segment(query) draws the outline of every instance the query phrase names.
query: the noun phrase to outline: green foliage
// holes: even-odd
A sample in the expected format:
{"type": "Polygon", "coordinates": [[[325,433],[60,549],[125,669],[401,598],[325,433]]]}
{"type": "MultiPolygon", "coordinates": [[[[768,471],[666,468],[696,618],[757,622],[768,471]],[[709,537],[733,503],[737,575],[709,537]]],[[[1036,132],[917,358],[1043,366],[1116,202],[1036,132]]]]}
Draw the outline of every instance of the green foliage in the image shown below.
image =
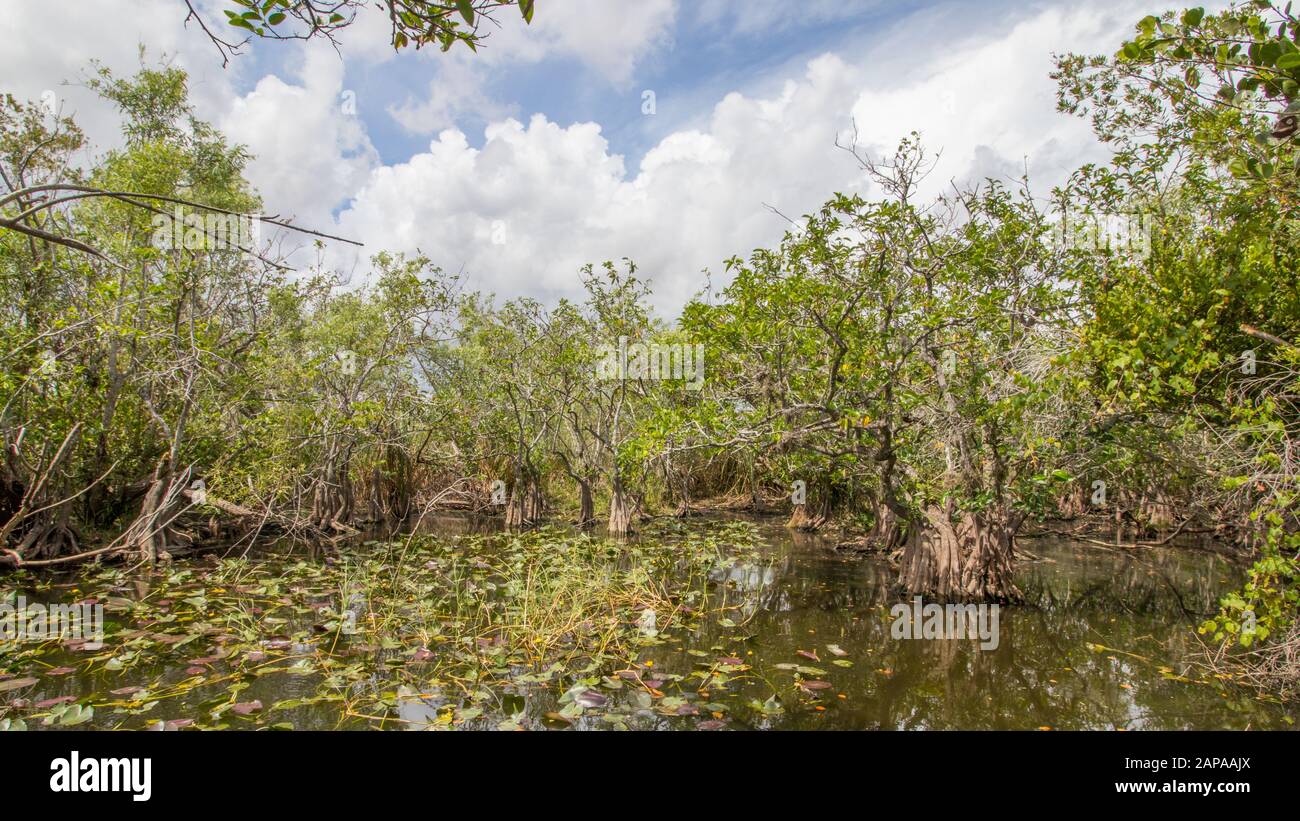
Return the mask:
{"type": "Polygon", "coordinates": [[[685,309],[681,324],[713,353],[709,386],[693,417],[703,451],[726,452],[786,484],[799,479],[845,506],[906,508],[912,513],[948,497],[973,510],[1014,503],[1020,486],[1052,459],[1050,436],[1034,419],[1051,393],[1050,360],[1064,346],[1059,261],[1043,241],[1048,225],[1025,192],[1012,193],[995,183],[936,202],[918,202],[915,189],[928,169],[928,159],[914,139],[906,139],[889,161],[868,162],[868,170],[893,197],[877,203],[840,195],[807,219],[807,228],[789,233],[779,249],[727,262],[735,277],[718,305],[695,302],[685,309]]]}
{"type": "Polygon", "coordinates": [[[1300,551],[1300,537],[1284,530],[1282,517],[1273,511],[1264,514],[1268,524],[1267,540],[1263,556],[1249,568],[1248,580],[1240,591],[1230,594],[1222,600],[1219,614],[1203,623],[1198,630],[1202,634],[1211,634],[1215,641],[1234,640],[1244,648],[1266,641],[1271,635],[1283,633],[1295,620],[1300,608],[1300,566],[1295,557],[1300,551]]]}
{"type": "Polygon", "coordinates": [[[358,13],[382,13],[390,20],[390,43],[396,51],[411,46],[435,45],[445,52],[457,43],[463,43],[474,51],[487,35],[481,30],[484,20],[490,20],[494,13],[505,7],[515,7],[526,23],[532,23],[535,0],[419,0],[415,2],[383,2],[376,5],[380,8],[367,10],[368,3],[357,0],[228,0],[231,7],[223,10],[227,25],[261,38],[287,40],[323,37],[332,40],[339,31],[353,24],[358,13]]]}
{"type": "Polygon", "coordinates": [[[1200,504],[1218,518],[1231,518],[1262,553],[1242,591],[1224,599],[1221,613],[1201,631],[1248,646],[1283,632],[1296,618],[1298,597],[1295,447],[1300,421],[1296,400],[1300,303],[1294,272],[1298,262],[1295,151],[1300,26],[1290,10],[1267,2],[1247,2],[1212,15],[1199,8],[1144,19],[1114,59],[1066,57],[1057,65],[1062,109],[1091,116],[1099,135],[1117,148],[1109,166],[1082,168],[1058,196],[1077,212],[1103,212],[1122,207],[1141,212],[1149,219],[1150,253],[1141,259],[1097,258],[1078,266],[1078,279],[1090,311],[1079,355],[1093,373],[1087,386],[1116,425],[1102,444],[1107,459],[1132,457],[1135,464],[1167,443],[1177,443],[1195,478],[1200,504]]]}

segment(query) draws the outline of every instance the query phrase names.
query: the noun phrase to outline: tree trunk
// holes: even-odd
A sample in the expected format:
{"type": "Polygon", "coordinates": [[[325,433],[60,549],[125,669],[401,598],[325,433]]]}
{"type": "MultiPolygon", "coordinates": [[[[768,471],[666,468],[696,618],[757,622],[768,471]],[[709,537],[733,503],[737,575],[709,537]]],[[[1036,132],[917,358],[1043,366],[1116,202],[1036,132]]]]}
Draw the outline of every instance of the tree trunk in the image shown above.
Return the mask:
{"type": "Polygon", "coordinates": [[[545,510],[545,501],[540,482],[536,475],[530,474],[526,488],[523,509],[524,522],[528,524],[537,524],[542,520],[545,510]]]}
{"type": "Polygon", "coordinates": [[[1087,510],[1087,499],[1082,485],[1076,482],[1071,485],[1069,491],[1057,501],[1057,514],[1060,519],[1071,520],[1083,515],[1087,510]]]}
{"type": "Polygon", "coordinates": [[[510,529],[522,528],[525,522],[524,507],[524,494],[521,483],[517,481],[512,487],[510,496],[505,513],[505,528],[510,529]]]}
{"type": "Polygon", "coordinates": [[[692,516],[695,512],[692,508],[690,503],[689,480],[685,477],[677,477],[676,488],[677,504],[672,515],[677,518],[684,518],[692,516]]]}
{"type": "Polygon", "coordinates": [[[544,499],[540,484],[534,472],[528,468],[520,468],[515,471],[515,478],[505,516],[505,527],[510,528],[520,528],[537,523],[541,519],[544,512],[544,499]]]}
{"type": "Polygon", "coordinates": [[[787,528],[811,532],[820,529],[830,518],[830,494],[828,490],[815,495],[812,505],[807,502],[794,505],[790,519],[786,523],[787,528]]]}
{"type": "Polygon", "coordinates": [[[966,512],[953,524],[951,503],[947,509],[931,506],[925,512],[925,521],[912,528],[905,546],[900,569],[899,584],[909,595],[921,595],[939,601],[1020,601],[1023,597],[1014,584],[1014,539],[1023,515],[996,507],[979,514],[966,512]]]}
{"type": "Polygon", "coordinates": [[[369,522],[374,523],[381,522],[387,517],[385,499],[385,482],[382,469],[377,465],[372,469],[369,484],[367,488],[366,497],[369,509],[367,516],[369,522]]]}
{"type": "Polygon", "coordinates": [[[385,518],[389,523],[396,524],[405,522],[411,514],[414,482],[412,459],[405,449],[396,445],[388,445],[385,449],[385,460],[383,494],[382,498],[385,518]]]}
{"type": "Polygon", "coordinates": [[[174,470],[169,456],[165,454],[156,465],[138,515],[128,528],[124,538],[128,549],[135,549],[143,562],[152,563],[163,557],[170,540],[187,544],[189,538],[175,531],[172,524],[184,487],[190,476],[188,468],[178,475],[174,470]]]}
{"type": "Polygon", "coordinates": [[[876,512],[872,527],[866,537],[867,543],[875,550],[890,553],[905,545],[907,540],[908,530],[908,524],[890,505],[884,502],[879,502],[876,507],[876,512]]]}
{"type": "Polygon", "coordinates": [[[590,481],[578,479],[580,502],[580,510],[578,520],[578,525],[584,527],[588,525],[595,520],[594,500],[591,483],[590,481]]]}
{"type": "Polygon", "coordinates": [[[1023,514],[999,508],[995,508],[980,514],[967,514],[967,532],[974,543],[965,561],[962,578],[965,595],[972,600],[1020,601],[1024,598],[1014,583],[1014,565],[1015,535],[1023,519],[1023,514]]]}
{"type": "Polygon", "coordinates": [[[624,536],[631,533],[632,511],[627,494],[621,483],[616,480],[612,489],[610,503],[608,525],[609,534],[615,536],[624,536]]]}
{"type": "Polygon", "coordinates": [[[20,429],[17,439],[5,448],[5,459],[0,464],[0,551],[4,551],[14,565],[23,560],[50,558],[78,551],[79,538],[70,524],[70,501],[64,492],[52,486],[78,440],[81,427],[79,423],[70,430],[50,461],[38,460],[34,465],[22,458],[19,448],[25,429],[20,429]],[[16,537],[18,543],[13,550],[8,549],[16,537]]]}
{"type": "Polygon", "coordinates": [[[142,560],[153,564],[165,549],[165,540],[162,530],[155,523],[160,516],[162,500],[166,490],[166,483],[156,474],[145,496],[137,522],[139,526],[135,541],[142,560]]]}
{"type": "Polygon", "coordinates": [[[1138,504],[1138,519],[1149,528],[1158,532],[1166,530],[1173,526],[1175,519],[1173,502],[1170,496],[1163,488],[1153,487],[1144,493],[1138,504]]]}

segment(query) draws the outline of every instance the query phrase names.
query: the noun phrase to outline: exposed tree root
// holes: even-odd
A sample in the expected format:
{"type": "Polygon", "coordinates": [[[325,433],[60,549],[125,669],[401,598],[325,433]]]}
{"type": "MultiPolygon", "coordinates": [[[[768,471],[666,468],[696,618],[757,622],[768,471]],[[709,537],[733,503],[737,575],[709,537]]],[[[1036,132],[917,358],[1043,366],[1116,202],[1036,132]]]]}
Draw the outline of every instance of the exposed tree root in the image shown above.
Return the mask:
{"type": "Polygon", "coordinates": [[[1300,620],[1292,623],[1284,635],[1247,651],[1234,650],[1232,642],[1225,642],[1216,649],[1207,651],[1202,664],[1212,673],[1223,676],[1234,682],[1288,701],[1300,700],[1300,620]]]}
{"type": "Polygon", "coordinates": [[[898,584],[910,595],[922,595],[938,601],[987,601],[1014,602],[1022,600],[1022,595],[1014,583],[1014,539],[1022,518],[1021,514],[996,508],[979,513],[963,512],[954,524],[951,503],[947,509],[931,506],[924,511],[925,521],[912,528],[903,551],[898,584]]]}
{"type": "Polygon", "coordinates": [[[1057,518],[1068,521],[1084,515],[1088,512],[1088,501],[1082,485],[1077,482],[1070,484],[1069,490],[1056,501],[1057,518]]]}
{"type": "Polygon", "coordinates": [[[633,511],[628,494],[617,484],[611,494],[608,523],[608,531],[610,535],[618,537],[625,536],[632,532],[633,511]]]}
{"type": "Polygon", "coordinates": [[[818,530],[826,524],[828,517],[823,513],[810,513],[807,504],[796,504],[793,509],[790,517],[786,524],[787,528],[810,532],[818,530]]]}

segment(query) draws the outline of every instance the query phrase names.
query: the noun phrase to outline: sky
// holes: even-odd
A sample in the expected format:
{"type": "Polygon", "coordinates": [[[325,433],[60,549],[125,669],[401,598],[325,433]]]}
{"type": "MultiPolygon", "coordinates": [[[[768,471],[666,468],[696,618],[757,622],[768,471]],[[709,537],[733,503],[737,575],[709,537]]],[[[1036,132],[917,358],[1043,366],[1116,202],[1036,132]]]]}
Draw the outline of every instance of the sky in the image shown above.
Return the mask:
{"type": "MultiPolygon", "coordinates": [[[[835,192],[874,193],[854,157],[835,146],[855,133],[862,152],[883,155],[914,130],[939,158],[928,192],[989,177],[1013,182],[1027,171],[1034,191],[1044,195],[1081,164],[1108,156],[1083,120],[1056,112],[1051,59],[1059,53],[1113,53],[1142,17],[1170,7],[1141,0],[932,2],[921,0],[539,0],[532,26],[507,9],[477,55],[466,49],[392,52],[384,15],[369,11],[341,35],[338,51],[324,42],[255,42],[226,65],[177,0],[98,0],[68,4],[53,25],[45,3],[0,0],[0,91],[35,100],[50,96],[88,132],[87,163],[119,143],[117,113],[83,86],[92,58],[125,77],[145,62],[186,68],[196,112],[254,155],[247,174],[271,212],[301,225],[364,242],[364,250],[333,242],[319,255],[305,238],[287,238],[296,266],[325,265],[360,285],[368,279],[370,255],[382,251],[424,254],[473,288],[503,299],[581,297],[580,266],[629,257],[652,285],[655,310],[668,319],[707,285],[726,286],[725,259],[778,243],[792,218],[813,211],[835,192]]],[[[228,0],[196,0],[213,23],[228,0]]]]}

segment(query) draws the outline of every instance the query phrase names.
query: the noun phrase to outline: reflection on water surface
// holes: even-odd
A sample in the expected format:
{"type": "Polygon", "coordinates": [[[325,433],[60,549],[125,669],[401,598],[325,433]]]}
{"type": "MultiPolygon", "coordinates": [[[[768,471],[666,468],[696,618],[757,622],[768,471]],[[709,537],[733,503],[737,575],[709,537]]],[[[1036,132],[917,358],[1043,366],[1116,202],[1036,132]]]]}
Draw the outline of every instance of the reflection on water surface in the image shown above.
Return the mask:
{"type": "MultiPolygon", "coordinates": [[[[1194,625],[1214,609],[1219,594],[1239,582],[1240,569],[1210,552],[1149,549],[1132,555],[1064,541],[1036,541],[1026,546],[1040,559],[1021,563],[1019,583],[1028,604],[1001,609],[997,649],[980,651],[977,640],[895,640],[890,635],[893,572],[883,558],[839,555],[818,540],[764,521],[756,551],[718,558],[700,575],[699,617],[641,613],[629,625],[638,643],[628,656],[566,665],[535,663],[488,634],[463,647],[448,639],[445,624],[411,605],[389,615],[420,647],[388,639],[366,644],[347,628],[366,616],[366,600],[343,570],[375,548],[362,544],[325,557],[269,550],[221,570],[222,587],[212,582],[213,560],[171,567],[162,600],[159,579],[147,570],[115,571],[108,589],[97,588],[94,569],[45,581],[0,579],[0,595],[72,602],[92,596],[109,607],[110,651],[92,661],[87,651],[6,643],[0,649],[0,725],[103,727],[461,728],[812,729],[1149,729],[1288,728],[1296,711],[1217,686],[1183,680],[1187,659],[1197,646],[1194,625]],[[481,659],[482,674],[433,675],[446,653],[481,659]],[[245,622],[226,617],[219,630],[203,618],[239,611],[245,622]],[[183,618],[208,627],[197,635],[185,634],[183,618]]],[[[509,595],[486,563],[467,553],[426,553],[417,541],[404,556],[430,574],[466,573],[457,586],[483,602],[509,595]]],[[[426,527],[439,541],[453,543],[493,526],[447,518],[426,527]]],[[[665,523],[668,533],[706,530],[719,522],[665,523]]],[[[489,536],[474,548],[490,559],[506,537],[489,536]]]]}

